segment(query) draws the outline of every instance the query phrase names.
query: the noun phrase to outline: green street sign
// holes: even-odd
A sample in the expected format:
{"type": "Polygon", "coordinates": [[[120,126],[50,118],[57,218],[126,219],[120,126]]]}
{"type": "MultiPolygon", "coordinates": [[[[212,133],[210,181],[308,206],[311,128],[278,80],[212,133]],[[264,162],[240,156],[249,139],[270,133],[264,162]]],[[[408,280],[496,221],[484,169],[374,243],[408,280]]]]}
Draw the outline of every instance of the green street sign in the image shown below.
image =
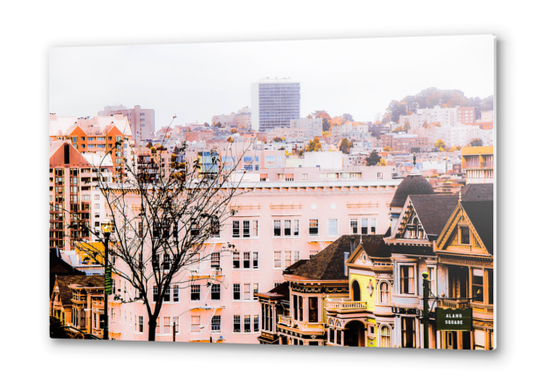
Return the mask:
{"type": "Polygon", "coordinates": [[[112,294],[112,282],[111,267],[107,266],[105,270],[105,294],[108,295],[112,294]]]}
{"type": "Polygon", "coordinates": [[[464,309],[436,308],[437,330],[440,331],[472,331],[472,308],[464,309]]]}

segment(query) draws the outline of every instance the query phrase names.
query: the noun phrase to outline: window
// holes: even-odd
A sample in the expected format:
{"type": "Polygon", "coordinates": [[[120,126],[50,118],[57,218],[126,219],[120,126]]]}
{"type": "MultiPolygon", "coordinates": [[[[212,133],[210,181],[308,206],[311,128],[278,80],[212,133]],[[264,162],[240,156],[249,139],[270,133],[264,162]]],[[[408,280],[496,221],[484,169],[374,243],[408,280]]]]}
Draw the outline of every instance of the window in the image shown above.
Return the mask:
{"type": "Polygon", "coordinates": [[[318,220],[316,219],[310,219],[309,222],[309,235],[312,236],[318,236],[318,220]]]}
{"type": "Polygon", "coordinates": [[[233,284],[233,300],[240,300],[240,284],[233,284]]]}
{"type": "Polygon", "coordinates": [[[257,220],[253,220],[253,237],[258,237],[258,222],[257,220]]]}
{"type": "Polygon", "coordinates": [[[211,268],[220,268],[220,253],[218,252],[216,252],[211,254],[211,268]]]}
{"type": "Polygon", "coordinates": [[[294,263],[299,261],[300,259],[300,252],[298,251],[294,251],[294,263]]]}
{"type": "Polygon", "coordinates": [[[244,332],[247,333],[251,331],[251,316],[249,315],[245,315],[244,318],[244,332]]]}
{"type": "Polygon", "coordinates": [[[243,221],[243,237],[246,238],[250,237],[250,221],[243,221]]]}
{"type": "Polygon", "coordinates": [[[364,235],[368,234],[368,219],[364,218],[362,218],[361,221],[361,234],[364,235]]]}
{"type": "Polygon", "coordinates": [[[212,284],[211,289],[211,300],[220,300],[221,298],[221,288],[220,284],[212,284]]]}
{"type": "Polygon", "coordinates": [[[400,266],[400,294],[415,294],[414,277],[414,266],[400,266]]]}
{"type": "Polygon", "coordinates": [[[164,317],[164,325],[163,323],[164,332],[162,333],[167,334],[171,334],[171,328],[170,317],[164,317]]]}
{"type": "Polygon", "coordinates": [[[259,292],[259,283],[253,283],[253,300],[257,300],[256,294],[259,292]]]}
{"type": "Polygon", "coordinates": [[[309,297],[309,322],[318,322],[318,298],[316,297],[309,297]]]}
{"type": "Polygon", "coordinates": [[[359,232],[358,226],[358,220],[356,219],[350,219],[350,234],[357,235],[359,232]]]}
{"type": "Polygon", "coordinates": [[[247,301],[251,300],[250,284],[244,284],[244,296],[243,296],[245,301],[247,301]]]}
{"type": "Polygon", "coordinates": [[[241,330],[240,317],[239,315],[234,315],[233,318],[233,332],[236,333],[240,333],[241,330]]]}
{"type": "Polygon", "coordinates": [[[336,219],[329,219],[328,222],[328,236],[338,236],[338,220],[336,219]]]}
{"type": "Polygon", "coordinates": [[[385,348],[391,348],[391,331],[389,327],[387,326],[382,326],[380,333],[380,347],[385,348]]]}
{"type": "Polygon", "coordinates": [[[259,332],[259,315],[254,315],[253,318],[253,331],[255,332],[259,332]]]}
{"type": "Polygon", "coordinates": [[[240,267],[240,257],[239,252],[235,251],[233,254],[233,268],[235,269],[239,269],[240,267]]]}
{"type": "Polygon", "coordinates": [[[171,288],[172,290],[173,302],[179,302],[179,287],[177,285],[173,285],[171,288]]]}
{"type": "Polygon", "coordinates": [[[293,235],[295,236],[299,236],[299,220],[294,220],[293,223],[293,235]]]}
{"type": "Polygon", "coordinates": [[[371,234],[376,234],[376,218],[371,218],[371,234]]]}
{"type": "Polygon", "coordinates": [[[285,266],[286,268],[290,266],[291,264],[291,251],[285,251],[285,266]]]}
{"type": "Polygon", "coordinates": [[[467,227],[460,227],[460,238],[461,244],[470,244],[470,237],[469,228],[467,227]]]}
{"type": "Polygon", "coordinates": [[[153,302],[157,302],[158,300],[158,286],[153,286],[153,302]]]}
{"type": "Polygon", "coordinates": [[[258,259],[258,252],[253,252],[253,269],[257,269],[259,268],[258,259]]]}
{"type": "Polygon", "coordinates": [[[281,236],[281,221],[279,220],[274,220],[274,233],[273,231],[274,236],[281,236]]]}
{"type": "Polygon", "coordinates": [[[232,226],[232,237],[235,238],[239,238],[240,236],[240,230],[239,221],[233,221],[232,226]]]}
{"type": "Polygon", "coordinates": [[[380,287],[380,303],[383,304],[388,304],[389,302],[389,286],[388,282],[381,282],[380,287]]]}
{"type": "Polygon", "coordinates": [[[200,292],[201,288],[200,285],[192,285],[191,288],[191,301],[199,301],[200,299],[200,292]]]}
{"type": "Polygon", "coordinates": [[[200,316],[193,316],[195,315],[191,316],[191,332],[199,332],[201,328],[200,323],[200,316]]]}
{"type": "Polygon", "coordinates": [[[281,251],[275,251],[274,254],[274,268],[281,268],[281,251]]]}
{"type": "Polygon", "coordinates": [[[284,223],[284,236],[291,236],[291,220],[285,220],[284,223]]]}
{"type": "Polygon", "coordinates": [[[211,331],[214,332],[220,332],[221,328],[221,316],[219,315],[217,315],[212,317],[211,327],[211,331]]]}
{"type": "Polygon", "coordinates": [[[249,269],[250,267],[250,252],[244,252],[243,263],[243,268],[245,269],[249,269]]]}
{"type": "Polygon", "coordinates": [[[139,316],[138,319],[139,319],[138,323],[139,327],[139,332],[142,333],[143,333],[143,316],[139,316]]]}
{"type": "Polygon", "coordinates": [[[472,293],[473,301],[475,302],[484,303],[484,271],[481,269],[472,269],[472,293]]]}

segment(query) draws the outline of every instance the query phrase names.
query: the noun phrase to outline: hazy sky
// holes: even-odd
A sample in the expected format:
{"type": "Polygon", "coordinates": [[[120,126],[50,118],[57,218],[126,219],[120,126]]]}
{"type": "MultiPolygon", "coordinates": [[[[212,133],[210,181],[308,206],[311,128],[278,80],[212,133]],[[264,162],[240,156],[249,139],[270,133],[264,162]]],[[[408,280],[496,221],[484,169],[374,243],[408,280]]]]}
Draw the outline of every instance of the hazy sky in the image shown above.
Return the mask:
{"type": "Polygon", "coordinates": [[[155,110],[157,129],[170,123],[173,115],[177,125],[193,122],[210,122],[213,115],[228,114],[246,106],[251,107],[250,84],[266,77],[287,77],[301,83],[301,117],[317,110],[326,110],[332,117],[349,112],[356,121],[372,121],[378,113],[383,114],[391,99],[399,100],[429,87],[463,90],[466,97],[486,97],[494,94],[494,38],[489,35],[458,36],[277,41],[116,46],[76,47],[54,48],[50,49],[49,111],[61,116],[94,116],[107,105],[123,105],[131,109],[134,105],[155,110]]]}

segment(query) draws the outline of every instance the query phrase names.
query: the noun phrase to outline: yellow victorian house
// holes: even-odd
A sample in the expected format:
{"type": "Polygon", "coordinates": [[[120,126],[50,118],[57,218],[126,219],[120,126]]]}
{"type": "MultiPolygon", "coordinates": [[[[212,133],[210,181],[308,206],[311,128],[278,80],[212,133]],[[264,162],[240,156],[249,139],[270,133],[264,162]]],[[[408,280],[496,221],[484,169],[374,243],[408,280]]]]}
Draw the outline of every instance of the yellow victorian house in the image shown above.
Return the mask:
{"type": "Polygon", "coordinates": [[[440,268],[445,271],[446,280],[444,285],[445,295],[439,302],[439,307],[461,309],[472,308],[472,331],[442,331],[442,338],[443,348],[454,349],[475,349],[490,350],[495,348],[494,331],[494,251],[493,243],[494,217],[493,184],[470,184],[463,189],[458,203],[437,240],[435,248],[440,268]]]}

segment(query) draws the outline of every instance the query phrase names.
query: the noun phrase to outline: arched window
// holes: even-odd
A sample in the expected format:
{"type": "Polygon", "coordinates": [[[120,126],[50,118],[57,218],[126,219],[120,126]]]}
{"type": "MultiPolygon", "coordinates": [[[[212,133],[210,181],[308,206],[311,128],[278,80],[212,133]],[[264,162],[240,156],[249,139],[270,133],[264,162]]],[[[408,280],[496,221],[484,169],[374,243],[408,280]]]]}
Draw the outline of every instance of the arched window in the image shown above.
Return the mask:
{"type": "Polygon", "coordinates": [[[387,282],[381,282],[380,285],[380,303],[384,304],[388,304],[389,302],[389,283],[387,282]]]}
{"type": "Polygon", "coordinates": [[[361,301],[361,289],[357,280],[354,280],[353,285],[352,283],[353,301],[361,301]]]}
{"type": "Polygon", "coordinates": [[[380,334],[380,347],[385,348],[391,348],[391,331],[389,327],[390,326],[384,325],[381,327],[380,334]]]}

